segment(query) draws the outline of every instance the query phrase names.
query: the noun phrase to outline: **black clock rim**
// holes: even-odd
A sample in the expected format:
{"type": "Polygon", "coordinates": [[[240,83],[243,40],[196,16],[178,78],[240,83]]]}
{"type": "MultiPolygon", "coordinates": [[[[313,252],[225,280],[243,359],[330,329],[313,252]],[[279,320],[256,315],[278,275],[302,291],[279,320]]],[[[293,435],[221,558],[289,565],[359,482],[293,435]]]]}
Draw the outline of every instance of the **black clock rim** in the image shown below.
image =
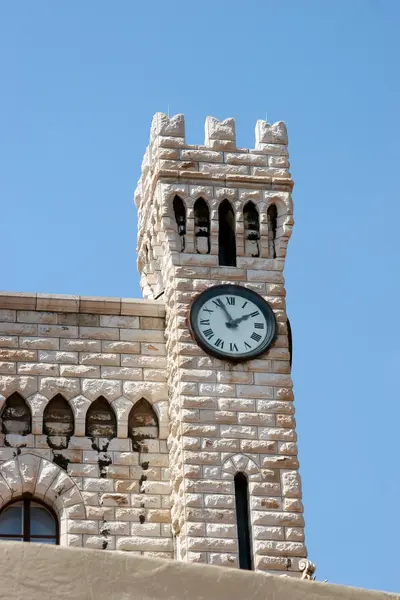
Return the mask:
{"type": "Polygon", "coordinates": [[[189,329],[191,334],[201,349],[208,354],[217,358],[231,362],[242,362],[256,358],[267,351],[272,345],[276,339],[277,333],[277,328],[275,315],[272,309],[266,300],[256,292],[241,285],[227,284],[220,284],[209,288],[200,293],[193,299],[189,308],[189,329]],[[271,317],[271,331],[270,335],[266,337],[262,345],[255,350],[247,353],[243,353],[234,356],[223,353],[209,345],[198,333],[197,322],[197,317],[201,307],[206,301],[214,296],[215,292],[226,293],[238,293],[245,298],[255,303],[264,313],[264,311],[271,317]]]}

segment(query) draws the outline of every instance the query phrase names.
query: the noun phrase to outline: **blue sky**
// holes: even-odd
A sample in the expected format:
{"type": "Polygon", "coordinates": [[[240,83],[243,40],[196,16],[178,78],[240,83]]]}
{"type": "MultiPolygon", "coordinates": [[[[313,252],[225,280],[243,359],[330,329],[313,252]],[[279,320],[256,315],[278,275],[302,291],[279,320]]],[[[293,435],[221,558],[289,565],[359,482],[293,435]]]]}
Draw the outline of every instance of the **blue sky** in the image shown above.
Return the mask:
{"type": "Polygon", "coordinates": [[[203,144],[205,116],[236,117],[238,146],[253,147],[256,119],[286,120],[289,133],[296,224],[289,249],[286,271],[288,310],[294,334],[294,379],[309,558],[317,563],[319,580],[399,592],[398,540],[400,536],[399,399],[399,201],[398,184],[400,119],[399,114],[400,4],[395,0],[322,0],[162,2],[107,1],[63,2],[25,0],[0,4],[0,62],[2,91],[0,101],[1,290],[140,297],[136,264],[136,211],[132,200],[153,112],[185,113],[188,143],[203,144]]]}

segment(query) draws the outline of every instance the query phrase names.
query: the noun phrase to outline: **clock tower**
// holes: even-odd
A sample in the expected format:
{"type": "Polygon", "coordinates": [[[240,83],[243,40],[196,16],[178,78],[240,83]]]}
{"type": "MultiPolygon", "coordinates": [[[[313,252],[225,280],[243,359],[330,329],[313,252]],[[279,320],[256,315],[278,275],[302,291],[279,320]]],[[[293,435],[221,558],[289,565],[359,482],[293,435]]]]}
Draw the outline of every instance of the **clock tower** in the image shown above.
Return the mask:
{"type": "Polygon", "coordinates": [[[138,213],[138,265],[144,298],[163,299],[166,307],[165,334],[168,358],[169,427],[168,443],[171,485],[171,515],[177,560],[237,567],[300,577],[305,564],[304,524],[296,440],[291,372],[290,335],[286,311],[283,273],[287,246],[293,225],[292,180],[289,171],[286,127],[282,121],[271,125],[264,121],[256,121],[255,150],[236,148],[235,121],[206,118],[204,146],[186,144],[183,114],[170,117],[158,112],[153,119],[149,144],[142,163],[142,173],[135,196],[138,213]]]}

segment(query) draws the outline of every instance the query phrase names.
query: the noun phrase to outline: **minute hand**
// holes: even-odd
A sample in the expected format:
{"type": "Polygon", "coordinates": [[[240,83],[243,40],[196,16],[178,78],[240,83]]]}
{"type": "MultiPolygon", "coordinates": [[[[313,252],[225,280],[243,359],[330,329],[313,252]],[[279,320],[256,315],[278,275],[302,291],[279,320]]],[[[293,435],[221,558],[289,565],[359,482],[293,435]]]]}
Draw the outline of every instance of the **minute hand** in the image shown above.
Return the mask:
{"type": "Polygon", "coordinates": [[[218,304],[223,310],[228,318],[229,322],[229,324],[231,324],[233,320],[229,312],[221,300],[220,302],[219,300],[218,304]]]}

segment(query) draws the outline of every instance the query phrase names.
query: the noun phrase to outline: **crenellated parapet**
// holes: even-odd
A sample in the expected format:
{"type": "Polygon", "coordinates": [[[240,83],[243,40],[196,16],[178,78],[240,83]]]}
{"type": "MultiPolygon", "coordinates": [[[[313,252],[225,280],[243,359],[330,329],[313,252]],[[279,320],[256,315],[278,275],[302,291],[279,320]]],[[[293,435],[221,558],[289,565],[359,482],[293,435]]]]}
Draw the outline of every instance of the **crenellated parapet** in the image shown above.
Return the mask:
{"type": "Polygon", "coordinates": [[[184,115],[170,117],[157,112],[152,121],[150,140],[142,162],[142,172],[135,194],[135,202],[138,209],[138,265],[144,297],[155,298],[165,289],[166,263],[180,264],[182,254],[210,254],[209,266],[219,267],[219,208],[222,202],[228,201],[233,211],[236,247],[236,264],[240,264],[242,258],[251,257],[275,260],[284,259],[293,224],[293,207],[291,197],[293,183],[289,170],[286,125],[281,121],[272,125],[259,119],[255,126],[255,149],[237,148],[236,142],[235,120],[230,118],[220,121],[213,117],[206,117],[204,146],[186,144],[184,115]],[[178,197],[182,204],[178,220],[173,200],[178,197]],[[196,202],[200,198],[204,203],[200,217],[196,213],[196,202]]]}

